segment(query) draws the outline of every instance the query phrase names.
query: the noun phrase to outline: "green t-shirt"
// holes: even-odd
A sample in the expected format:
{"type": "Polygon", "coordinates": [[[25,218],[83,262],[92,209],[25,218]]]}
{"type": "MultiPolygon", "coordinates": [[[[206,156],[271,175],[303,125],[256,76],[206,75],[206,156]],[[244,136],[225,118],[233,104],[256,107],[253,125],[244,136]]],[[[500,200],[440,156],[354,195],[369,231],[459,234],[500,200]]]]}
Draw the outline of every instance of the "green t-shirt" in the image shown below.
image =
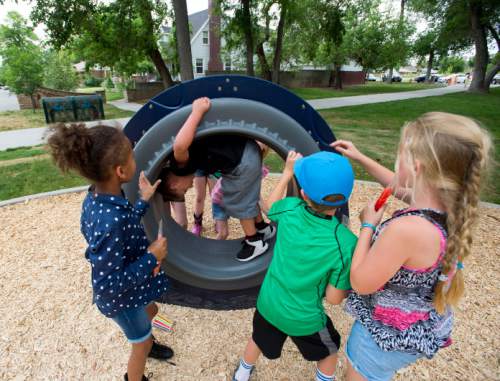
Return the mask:
{"type": "Polygon", "coordinates": [[[274,203],[268,214],[269,219],[278,223],[277,237],[273,257],[260,291],[257,303],[257,309],[266,320],[289,336],[304,336],[318,332],[326,326],[326,317],[322,303],[327,284],[344,291],[351,288],[349,277],[352,256],[357,242],[357,237],[334,217],[330,219],[314,213],[303,200],[295,197],[289,197],[274,203]]]}

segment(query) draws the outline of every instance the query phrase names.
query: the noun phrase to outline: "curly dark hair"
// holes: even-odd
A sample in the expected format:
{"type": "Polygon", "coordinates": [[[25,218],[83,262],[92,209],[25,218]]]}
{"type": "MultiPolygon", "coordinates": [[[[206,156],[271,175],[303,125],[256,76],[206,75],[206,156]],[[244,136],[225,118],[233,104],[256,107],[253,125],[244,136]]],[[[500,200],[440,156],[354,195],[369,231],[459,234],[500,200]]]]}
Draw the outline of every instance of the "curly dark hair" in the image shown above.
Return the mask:
{"type": "Polygon", "coordinates": [[[72,169],[92,182],[100,182],[108,180],[114,167],[125,164],[131,151],[131,145],[128,139],[120,129],[113,127],[102,125],[98,125],[94,127],[88,128],[83,124],[58,124],[49,128],[49,133],[47,141],[47,146],[56,165],[65,173],[72,169]]]}

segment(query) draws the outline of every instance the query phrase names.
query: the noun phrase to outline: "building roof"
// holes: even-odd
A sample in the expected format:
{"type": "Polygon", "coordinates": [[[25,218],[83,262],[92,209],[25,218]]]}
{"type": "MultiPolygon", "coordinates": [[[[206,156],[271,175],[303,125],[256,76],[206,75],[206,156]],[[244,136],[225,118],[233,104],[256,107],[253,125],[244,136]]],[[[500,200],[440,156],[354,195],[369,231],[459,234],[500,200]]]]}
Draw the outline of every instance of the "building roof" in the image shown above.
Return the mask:
{"type": "MultiPolygon", "coordinates": [[[[190,38],[193,38],[208,19],[208,9],[201,11],[192,14],[188,16],[188,21],[190,25],[190,38]]],[[[169,34],[172,28],[169,26],[162,26],[161,29],[163,34],[169,34]]]]}
{"type": "Polygon", "coordinates": [[[192,14],[188,16],[188,19],[191,26],[191,38],[196,34],[203,25],[208,19],[208,9],[201,11],[192,14]]]}

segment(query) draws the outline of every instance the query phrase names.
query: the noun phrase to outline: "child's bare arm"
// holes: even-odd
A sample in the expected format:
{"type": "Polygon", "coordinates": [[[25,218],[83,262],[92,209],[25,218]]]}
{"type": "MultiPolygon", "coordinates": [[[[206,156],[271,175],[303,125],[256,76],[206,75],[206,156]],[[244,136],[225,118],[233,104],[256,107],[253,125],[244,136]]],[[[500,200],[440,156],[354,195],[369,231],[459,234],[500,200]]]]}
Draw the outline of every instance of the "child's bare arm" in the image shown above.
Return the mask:
{"type": "MultiPolygon", "coordinates": [[[[352,160],[356,161],[379,183],[384,187],[393,186],[395,173],[359,151],[352,142],[343,140],[338,140],[329,145],[334,148],[340,153],[352,160]]],[[[403,188],[399,188],[397,189],[393,189],[393,195],[397,198],[403,201],[408,202],[410,194],[410,190],[403,188]]]]}
{"type": "Polygon", "coordinates": [[[263,200],[263,210],[269,210],[273,203],[283,198],[285,194],[288,184],[293,177],[293,169],[295,161],[302,157],[302,155],[291,150],[288,154],[284,170],[282,175],[277,185],[267,199],[268,200],[263,200]]]}
{"type": "Polygon", "coordinates": [[[176,136],[174,143],[174,158],[178,164],[185,164],[189,159],[189,148],[192,143],[198,126],[205,113],[210,109],[210,99],[205,97],[194,100],[191,113],[176,136]]]}
{"type": "Polygon", "coordinates": [[[366,171],[380,183],[383,187],[387,187],[393,180],[394,176],[394,172],[383,166],[374,160],[365,155],[358,150],[352,142],[343,140],[338,140],[329,145],[340,153],[352,160],[356,161],[362,165],[366,171]]]}
{"type": "Polygon", "coordinates": [[[338,289],[329,284],[328,285],[326,289],[325,297],[328,303],[336,305],[340,304],[346,297],[347,295],[347,291],[338,289]]]}

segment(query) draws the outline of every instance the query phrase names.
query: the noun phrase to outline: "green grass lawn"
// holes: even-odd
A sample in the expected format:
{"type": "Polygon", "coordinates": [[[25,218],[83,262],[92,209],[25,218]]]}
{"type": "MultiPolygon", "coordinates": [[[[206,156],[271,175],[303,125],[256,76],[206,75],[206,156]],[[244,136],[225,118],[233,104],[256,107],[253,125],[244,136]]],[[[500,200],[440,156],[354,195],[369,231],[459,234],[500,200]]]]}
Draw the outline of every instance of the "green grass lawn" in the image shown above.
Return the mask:
{"type": "Polygon", "coordinates": [[[35,146],[31,147],[24,147],[9,149],[0,152],[0,161],[12,160],[22,158],[27,158],[42,155],[47,153],[43,147],[44,146],[35,146]]]}
{"type": "Polygon", "coordinates": [[[106,89],[102,87],[83,87],[85,88],[80,88],[76,89],[76,92],[88,94],[89,93],[93,93],[97,91],[100,91],[105,90],[106,92],[106,97],[107,101],[113,101],[117,100],[122,99],[124,98],[124,94],[123,91],[116,89],[106,89]]]}
{"type": "Polygon", "coordinates": [[[52,163],[50,159],[44,159],[25,163],[15,164],[10,166],[0,167],[0,200],[10,199],[26,195],[73,187],[86,184],[86,180],[74,174],[62,175],[52,163]]]}
{"type": "MultiPolygon", "coordinates": [[[[478,95],[462,93],[433,97],[357,106],[353,106],[321,111],[321,114],[332,127],[337,138],[352,140],[362,151],[389,168],[393,168],[401,128],[405,122],[413,119],[426,112],[433,111],[444,111],[468,116],[477,120],[489,130],[494,140],[494,145],[498,146],[500,139],[500,88],[496,88],[488,95],[478,95]]],[[[74,175],[62,176],[48,158],[32,162],[0,166],[0,200],[69,187],[86,184],[86,180],[74,175]]],[[[500,204],[500,172],[497,165],[492,168],[489,186],[482,195],[482,200],[500,204]]],[[[32,147],[0,152],[0,161],[11,160],[24,157],[31,157],[44,154],[42,147],[32,147]]],[[[283,160],[272,152],[264,161],[273,172],[280,172],[283,167],[283,160]]],[[[362,168],[354,164],[357,179],[373,180],[362,168]]],[[[500,163],[500,153],[497,148],[495,152],[495,160],[500,163]]]]}
{"type": "MultiPolygon", "coordinates": [[[[34,111],[30,110],[10,111],[0,112],[0,132],[4,131],[29,128],[44,127],[46,124],[43,110],[38,109],[34,111]]],[[[109,104],[105,104],[104,109],[105,119],[113,119],[131,117],[134,113],[130,111],[121,110],[109,104]]]]}
{"type": "Polygon", "coordinates": [[[353,96],[373,94],[398,92],[418,90],[440,87],[439,85],[431,84],[407,83],[395,83],[389,84],[378,82],[367,82],[366,84],[346,87],[342,90],[335,90],[331,88],[305,88],[289,89],[294,93],[304,99],[309,99],[307,100],[315,99],[353,96]]]}
{"type": "MultiPolygon", "coordinates": [[[[345,139],[353,141],[359,149],[389,168],[393,168],[401,128],[405,122],[414,119],[425,112],[436,111],[443,111],[467,116],[476,119],[490,132],[494,141],[494,146],[498,147],[500,140],[500,88],[491,89],[491,94],[483,95],[464,93],[375,104],[346,107],[321,111],[321,114],[333,129],[337,139],[345,139]]],[[[483,200],[500,204],[500,173],[498,165],[493,164],[491,170],[490,181],[482,196],[483,200]]],[[[362,168],[355,164],[356,178],[361,179],[372,180],[362,168]]],[[[495,161],[500,163],[500,152],[497,147],[495,154],[495,161]]]]}

